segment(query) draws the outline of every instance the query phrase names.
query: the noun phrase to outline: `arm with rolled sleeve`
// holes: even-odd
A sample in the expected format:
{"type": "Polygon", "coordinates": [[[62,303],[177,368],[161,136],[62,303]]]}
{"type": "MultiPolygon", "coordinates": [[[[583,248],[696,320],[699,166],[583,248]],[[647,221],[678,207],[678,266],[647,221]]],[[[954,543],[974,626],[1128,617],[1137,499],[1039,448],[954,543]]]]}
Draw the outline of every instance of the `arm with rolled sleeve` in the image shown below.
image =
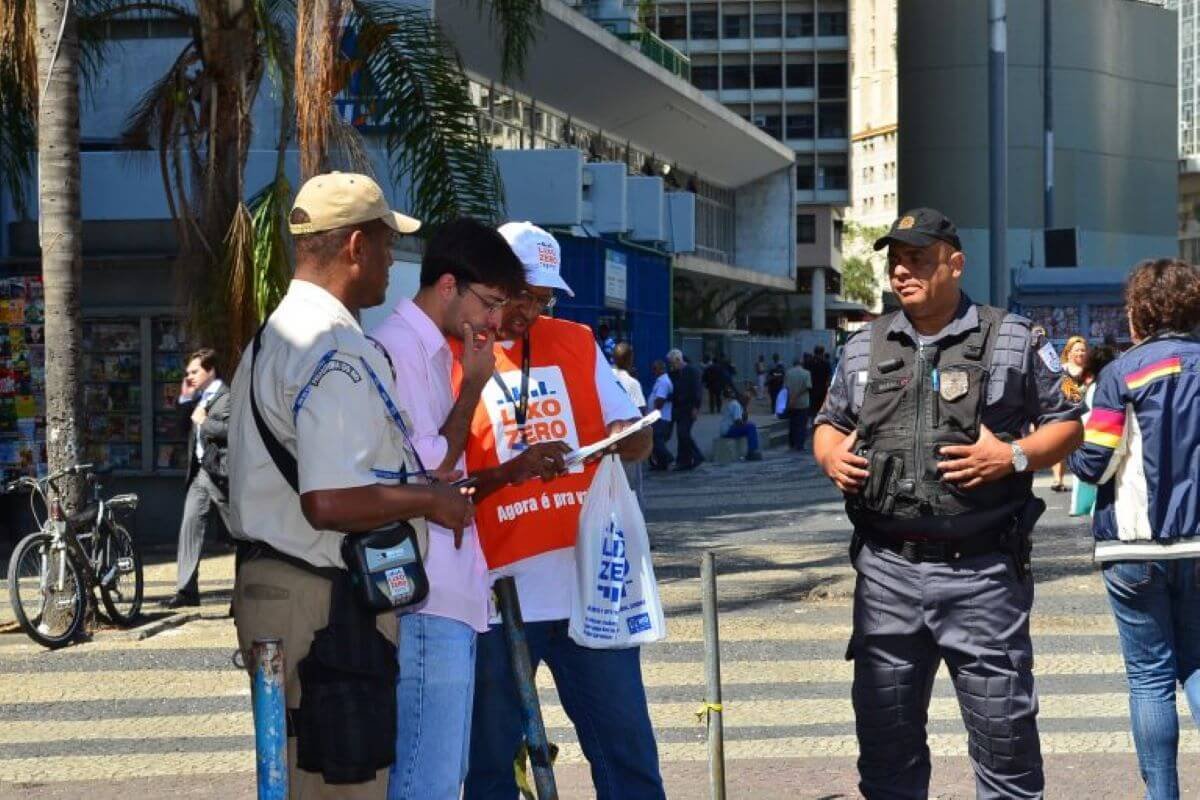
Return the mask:
{"type": "Polygon", "coordinates": [[[1091,412],[1085,426],[1083,445],[1069,456],[1067,463],[1071,472],[1084,481],[1095,484],[1101,484],[1111,480],[1120,460],[1119,454],[1125,433],[1126,405],[1122,383],[1115,370],[1105,368],[1098,377],[1091,412]]]}
{"type": "Polygon", "coordinates": [[[382,406],[370,379],[357,355],[335,351],[328,361],[314,366],[294,408],[299,489],[301,494],[319,490],[352,488],[376,483],[378,479],[374,473],[376,452],[384,435],[382,406]]]}

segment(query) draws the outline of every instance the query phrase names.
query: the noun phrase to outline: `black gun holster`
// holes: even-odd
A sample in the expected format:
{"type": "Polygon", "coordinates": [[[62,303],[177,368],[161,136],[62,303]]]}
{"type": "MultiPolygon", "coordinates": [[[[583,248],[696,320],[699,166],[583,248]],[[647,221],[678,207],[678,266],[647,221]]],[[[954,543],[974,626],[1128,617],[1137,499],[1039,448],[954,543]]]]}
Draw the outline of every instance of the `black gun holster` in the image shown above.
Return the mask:
{"type": "Polygon", "coordinates": [[[1016,576],[1022,581],[1026,580],[1031,574],[1032,532],[1036,523],[1046,509],[1044,501],[1032,494],[1014,517],[1012,525],[1004,538],[1004,549],[1012,560],[1016,576]]]}

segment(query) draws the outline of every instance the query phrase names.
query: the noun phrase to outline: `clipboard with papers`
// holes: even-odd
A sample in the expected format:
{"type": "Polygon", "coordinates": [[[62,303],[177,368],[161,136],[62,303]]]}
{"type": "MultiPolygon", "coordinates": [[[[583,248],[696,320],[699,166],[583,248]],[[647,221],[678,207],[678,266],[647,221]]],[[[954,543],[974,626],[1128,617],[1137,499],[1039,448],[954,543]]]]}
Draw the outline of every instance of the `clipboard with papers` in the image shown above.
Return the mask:
{"type": "Polygon", "coordinates": [[[603,451],[614,444],[649,427],[659,420],[662,414],[657,410],[653,410],[635,423],[624,429],[592,444],[581,447],[567,454],[564,458],[565,464],[568,468],[584,462],[589,458],[603,451]]]}

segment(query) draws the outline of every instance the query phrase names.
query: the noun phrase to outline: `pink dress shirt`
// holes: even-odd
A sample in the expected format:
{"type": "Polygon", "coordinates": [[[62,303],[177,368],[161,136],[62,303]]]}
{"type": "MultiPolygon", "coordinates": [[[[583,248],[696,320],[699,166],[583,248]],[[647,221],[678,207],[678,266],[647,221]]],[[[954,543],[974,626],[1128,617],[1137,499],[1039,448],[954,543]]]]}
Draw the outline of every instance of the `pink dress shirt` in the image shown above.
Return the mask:
{"type": "MultiPolygon", "coordinates": [[[[396,372],[395,394],[412,421],[412,444],[427,470],[437,469],[447,454],[448,443],[439,431],[454,405],[455,397],[451,384],[452,356],[444,336],[433,322],[412,300],[405,298],[371,334],[388,352],[396,372]]],[[[487,566],[474,525],[464,531],[461,548],[455,549],[453,531],[429,522],[429,545],[425,566],[430,585],[429,596],[415,611],[461,621],[479,632],[487,632],[489,595],[487,566]]],[[[466,474],[465,457],[460,455],[455,468],[466,474]]]]}

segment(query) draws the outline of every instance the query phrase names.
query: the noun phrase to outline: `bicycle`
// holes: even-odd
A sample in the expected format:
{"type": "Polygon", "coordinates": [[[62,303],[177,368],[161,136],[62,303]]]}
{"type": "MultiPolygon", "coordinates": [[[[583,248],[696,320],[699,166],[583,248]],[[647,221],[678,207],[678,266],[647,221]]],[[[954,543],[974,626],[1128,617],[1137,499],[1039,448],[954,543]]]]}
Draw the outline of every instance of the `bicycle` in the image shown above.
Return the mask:
{"type": "Polygon", "coordinates": [[[79,464],[40,479],[23,477],[4,486],[4,492],[30,489],[30,507],[40,529],[19,541],[10,558],[7,574],[10,602],[21,629],[34,641],[53,650],[70,643],[79,633],[90,607],[95,606],[94,589],[98,588],[105,611],[112,622],[128,627],[140,614],[143,596],[143,563],[130,533],[116,515],[137,509],[137,494],[122,494],[105,499],[92,464],[79,464]],[[91,500],[82,511],[67,514],[58,498],[57,482],[65,477],[85,475],[92,490],[91,500]],[[39,520],[37,501],[48,511],[45,520],[39,520]]]}

